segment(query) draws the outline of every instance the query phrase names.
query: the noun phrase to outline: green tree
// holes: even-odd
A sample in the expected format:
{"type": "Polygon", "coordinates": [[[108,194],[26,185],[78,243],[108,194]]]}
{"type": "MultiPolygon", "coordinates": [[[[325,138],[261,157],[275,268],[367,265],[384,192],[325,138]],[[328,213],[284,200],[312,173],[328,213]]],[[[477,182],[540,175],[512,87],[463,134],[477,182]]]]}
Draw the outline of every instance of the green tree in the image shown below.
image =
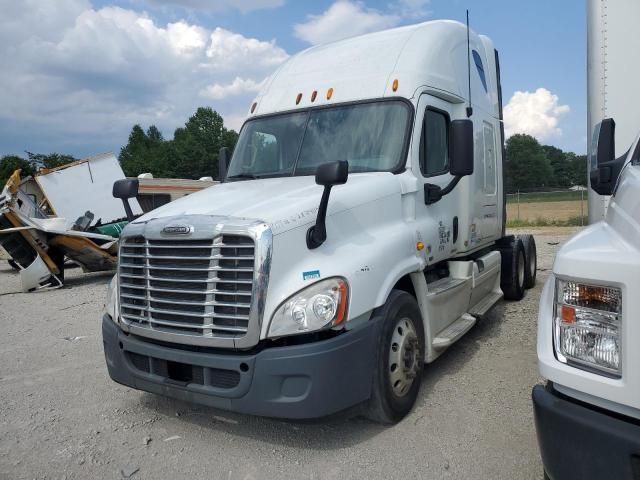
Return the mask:
{"type": "Polygon", "coordinates": [[[542,149],[549,162],[552,171],[552,175],[550,181],[550,186],[561,188],[568,188],[572,185],[571,178],[571,165],[564,151],[554,146],[546,145],[542,145],[542,149]]]}
{"type": "Polygon", "coordinates": [[[150,172],[152,165],[149,156],[149,138],[140,125],[134,125],[129,136],[129,140],[125,146],[120,149],[119,160],[125,175],[129,177],[135,177],[143,173],[150,172]]]}
{"type": "Polygon", "coordinates": [[[515,134],[508,139],[506,143],[506,186],[507,192],[513,192],[519,190],[532,189],[551,186],[552,169],[548,159],[539,143],[534,137],[524,134],[515,134]]]}
{"type": "Polygon", "coordinates": [[[232,150],[238,138],[237,132],[225,128],[223,118],[209,107],[199,107],[183,126],[175,130],[173,140],[166,141],[159,130],[153,125],[148,128],[146,132],[138,124],[133,127],[126,145],[121,150],[119,159],[126,176],[136,176],[147,171],[158,177],[199,178],[203,176],[217,177],[218,167],[218,154],[221,147],[226,146],[232,150]]]}
{"type": "Polygon", "coordinates": [[[588,186],[587,173],[587,155],[577,155],[572,152],[566,152],[565,155],[568,165],[569,179],[571,187],[572,185],[588,186]]]}
{"type": "Polygon", "coordinates": [[[19,156],[13,155],[4,155],[0,160],[0,191],[3,189],[9,177],[12,175],[15,170],[20,169],[22,170],[21,174],[22,178],[32,175],[36,172],[33,164],[27,160],[19,156]]]}
{"type": "Polygon", "coordinates": [[[39,154],[26,151],[28,157],[28,161],[33,164],[36,169],[44,168],[45,169],[52,169],[77,161],[78,159],[70,155],[56,153],[46,154],[39,154]]]}

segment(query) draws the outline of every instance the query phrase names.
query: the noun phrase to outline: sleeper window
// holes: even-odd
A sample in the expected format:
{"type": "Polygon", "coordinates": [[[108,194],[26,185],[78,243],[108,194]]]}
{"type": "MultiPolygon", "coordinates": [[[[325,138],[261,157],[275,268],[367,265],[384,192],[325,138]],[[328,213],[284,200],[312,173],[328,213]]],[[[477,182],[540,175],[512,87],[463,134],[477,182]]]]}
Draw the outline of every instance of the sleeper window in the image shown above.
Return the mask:
{"type": "Polygon", "coordinates": [[[449,167],[448,154],[448,116],[442,112],[428,109],[425,114],[420,144],[420,162],[421,170],[424,176],[431,176],[446,173],[449,167]]]}

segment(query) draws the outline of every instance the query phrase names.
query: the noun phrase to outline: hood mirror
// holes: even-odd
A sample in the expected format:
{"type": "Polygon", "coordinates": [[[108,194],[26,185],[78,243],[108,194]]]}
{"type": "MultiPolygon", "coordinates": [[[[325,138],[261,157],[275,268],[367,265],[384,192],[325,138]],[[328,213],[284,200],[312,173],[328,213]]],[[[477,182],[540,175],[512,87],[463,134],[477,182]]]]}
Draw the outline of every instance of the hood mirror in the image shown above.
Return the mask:
{"type": "Polygon", "coordinates": [[[348,161],[338,161],[320,165],[316,170],[315,180],[318,185],[324,186],[324,190],[322,196],[315,225],[309,228],[306,239],[308,248],[313,249],[317,248],[324,243],[327,237],[326,228],[326,214],[331,188],[335,185],[346,184],[348,177],[348,161]]]}
{"type": "Polygon", "coordinates": [[[230,161],[230,155],[228,147],[221,147],[219,151],[218,158],[218,173],[219,181],[222,182],[226,179],[228,168],[230,161]]]}
{"type": "Polygon", "coordinates": [[[129,199],[137,197],[139,188],[139,179],[121,179],[114,182],[112,193],[113,197],[121,199],[125,210],[128,221],[132,221],[134,217],[129,201],[129,199]]]}

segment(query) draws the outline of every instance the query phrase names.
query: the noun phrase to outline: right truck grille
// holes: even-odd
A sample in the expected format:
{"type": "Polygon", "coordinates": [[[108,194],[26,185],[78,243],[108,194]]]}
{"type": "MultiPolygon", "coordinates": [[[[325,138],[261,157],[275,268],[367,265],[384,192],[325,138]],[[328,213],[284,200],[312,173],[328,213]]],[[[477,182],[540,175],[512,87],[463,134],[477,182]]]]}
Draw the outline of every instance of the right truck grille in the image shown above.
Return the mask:
{"type": "Polygon", "coordinates": [[[121,316],[127,323],[157,331],[205,337],[241,338],[248,332],[253,288],[255,247],[253,238],[247,236],[223,234],[211,239],[188,239],[154,240],[139,236],[129,237],[122,240],[119,257],[119,292],[121,316]]]}

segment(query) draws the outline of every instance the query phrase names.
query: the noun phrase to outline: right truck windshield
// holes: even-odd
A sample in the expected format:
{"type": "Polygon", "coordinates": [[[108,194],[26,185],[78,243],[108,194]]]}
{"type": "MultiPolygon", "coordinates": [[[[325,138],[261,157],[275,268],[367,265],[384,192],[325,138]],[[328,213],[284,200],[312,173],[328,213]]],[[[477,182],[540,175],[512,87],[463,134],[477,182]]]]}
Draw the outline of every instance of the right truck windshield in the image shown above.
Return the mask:
{"type": "Polygon", "coordinates": [[[247,122],[242,129],[229,169],[227,180],[271,177],[313,175],[320,164],[348,159],[350,172],[383,171],[395,171],[403,165],[412,109],[402,101],[389,101],[380,101],[314,109],[253,119],[247,122]]]}

